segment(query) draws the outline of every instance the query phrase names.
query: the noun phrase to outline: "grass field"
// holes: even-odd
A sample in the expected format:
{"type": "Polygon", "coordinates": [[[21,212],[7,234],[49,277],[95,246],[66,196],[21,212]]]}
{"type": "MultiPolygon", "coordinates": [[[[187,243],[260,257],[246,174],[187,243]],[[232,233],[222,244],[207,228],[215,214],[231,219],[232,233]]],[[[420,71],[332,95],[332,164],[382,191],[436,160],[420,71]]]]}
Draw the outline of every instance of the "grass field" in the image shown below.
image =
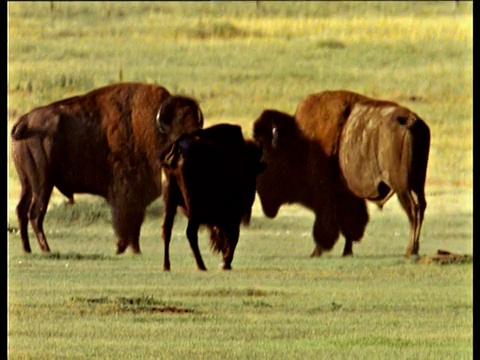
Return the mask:
{"type": "MultiPolygon", "coordinates": [[[[402,256],[407,246],[408,222],[397,201],[392,199],[382,211],[370,205],[370,220],[364,240],[354,246],[354,258],[342,259],[343,239],[321,259],[311,259],[313,214],[296,205],[284,206],[275,220],[264,218],[258,202],[254,202],[252,224],[242,230],[231,273],[218,270],[219,256],[209,250],[206,231],[200,234],[201,251],[209,272],[197,272],[185,235],[186,220],[178,215],[171,246],[172,272],[162,272],[163,251],[160,237],[161,201],[154,202],[148,210],[141,236],[142,255],[114,256],[115,242],[108,209],[102,199],[79,194],[73,207],[65,206],[65,199],[55,190],[44,223],[52,254],[41,254],[31,232],[33,254],[23,255],[18,234],[8,234],[8,359],[100,358],[287,359],[329,358],[334,359],[470,359],[473,355],[473,266],[471,262],[442,265],[418,263],[402,256]]],[[[225,121],[241,125],[246,136],[250,136],[253,121],[266,107],[293,113],[298,102],[309,93],[342,88],[399,102],[417,112],[431,127],[432,140],[426,190],[428,204],[419,253],[426,256],[440,249],[473,254],[473,27],[472,2],[287,2],[213,2],[185,3],[171,2],[70,2],[8,3],[8,105],[7,138],[14,120],[32,108],[120,80],[158,83],[172,91],[192,95],[199,99],[207,125],[225,121]]],[[[20,188],[7,147],[8,226],[16,226],[15,208],[20,188]]]]}

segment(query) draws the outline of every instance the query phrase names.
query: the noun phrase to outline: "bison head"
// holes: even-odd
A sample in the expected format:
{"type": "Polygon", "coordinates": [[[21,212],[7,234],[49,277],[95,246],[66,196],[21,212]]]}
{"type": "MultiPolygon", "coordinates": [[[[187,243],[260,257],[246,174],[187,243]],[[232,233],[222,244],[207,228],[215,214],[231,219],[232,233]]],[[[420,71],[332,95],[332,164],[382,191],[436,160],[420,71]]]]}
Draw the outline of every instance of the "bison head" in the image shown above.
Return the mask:
{"type": "Polygon", "coordinates": [[[295,155],[298,145],[299,132],[294,118],[290,115],[274,110],[265,110],[254,123],[253,130],[253,137],[260,144],[262,151],[262,161],[266,163],[266,167],[265,171],[261,172],[257,180],[257,189],[265,215],[272,218],[276,216],[280,206],[289,200],[285,197],[291,190],[291,180],[289,174],[294,173],[295,163],[300,160],[295,155]]]}
{"type": "Polygon", "coordinates": [[[202,128],[204,123],[204,120],[202,112],[197,102],[193,99],[185,96],[177,95],[173,95],[164,100],[159,109],[156,118],[156,126],[160,135],[162,138],[163,150],[168,147],[183,133],[190,133],[202,128]]]}
{"type": "Polygon", "coordinates": [[[297,131],[295,120],[291,115],[274,110],[265,110],[255,122],[253,131],[254,133],[254,137],[261,145],[264,151],[264,155],[268,155],[270,152],[279,150],[280,151],[285,150],[293,136],[297,131]]]}

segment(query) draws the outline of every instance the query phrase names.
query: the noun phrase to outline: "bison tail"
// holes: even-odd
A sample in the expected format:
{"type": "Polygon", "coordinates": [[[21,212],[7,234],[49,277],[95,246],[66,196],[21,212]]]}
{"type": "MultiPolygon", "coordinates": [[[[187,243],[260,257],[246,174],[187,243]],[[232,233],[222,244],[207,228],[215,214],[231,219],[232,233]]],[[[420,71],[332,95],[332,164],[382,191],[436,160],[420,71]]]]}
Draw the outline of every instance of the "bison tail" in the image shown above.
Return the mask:
{"type": "Polygon", "coordinates": [[[211,247],[212,251],[214,251],[218,253],[223,252],[223,251],[226,247],[226,238],[224,232],[220,230],[217,226],[210,226],[210,235],[211,247]]]}
{"type": "Polygon", "coordinates": [[[27,120],[24,116],[18,120],[16,124],[12,127],[11,134],[12,139],[17,140],[21,140],[26,138],[29,137],[28,130],[27,120]]]}
{"type": "Polygon", "coordinates": [[[26,114],[19,118],[12,128],[11,133],[12,139],[17,140],[21,140],[36,136],[42,137],[54,135],[56,133],[60,119],[60,116],[57,114],[44,113],[40,112],[40,113],[31,114],[33,113],[26,114]],[[35,125],[32,125],[32,117],[35,122],[35,125]]]}
{"type": "Polygon", "coordinates": [[[422,119],[418,119],[410,129],[412,137],[412,152],[413,154],[411,167],[412,171],[410,175],[410,181],[416,190],[422,190],[425,184],[428,162],[430,146],[430,130],[427,124],[422,119]]]}

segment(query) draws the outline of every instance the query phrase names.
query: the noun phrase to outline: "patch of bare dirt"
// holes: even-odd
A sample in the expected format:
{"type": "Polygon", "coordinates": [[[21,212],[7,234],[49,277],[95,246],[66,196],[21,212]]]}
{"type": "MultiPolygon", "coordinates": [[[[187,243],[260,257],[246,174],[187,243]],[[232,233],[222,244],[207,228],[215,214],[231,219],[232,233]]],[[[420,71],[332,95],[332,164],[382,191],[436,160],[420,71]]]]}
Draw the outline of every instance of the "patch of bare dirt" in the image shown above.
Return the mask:
{"type": "Polygon", "coordinates": [[[449,251],[439,249],[436,254],[432,255],[426,255],[418,258],[417,263],[437,263],[442,265],[446,264],[463,263],[471,263],[473,260],[473,256],[468,254],[459,254],[453,253],[449,251]]]}

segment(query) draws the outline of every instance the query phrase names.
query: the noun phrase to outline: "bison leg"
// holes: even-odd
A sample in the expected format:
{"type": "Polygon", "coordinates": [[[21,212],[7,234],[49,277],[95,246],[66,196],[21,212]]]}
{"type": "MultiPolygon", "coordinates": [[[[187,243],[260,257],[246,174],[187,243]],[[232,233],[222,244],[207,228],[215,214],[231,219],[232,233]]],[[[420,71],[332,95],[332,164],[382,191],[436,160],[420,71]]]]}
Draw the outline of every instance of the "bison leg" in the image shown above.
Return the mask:
{"type": "Polygon", "coordinates": [[[203,271],[207,270],[205,266],[201,255],[200,252],[198,244],[198,233],[199,225],[196,221],[189,220],[188,223],[186,233],[190,246],[194,254],[197,266],[199,270],[203,270],[203,271]]]}
{"type": "Polygon", "coordinates": [[[164,246],[164,251],[163,270],[165,271],[169,271],[171,267],[170,263],[169,254],[169,246],[171,238],[172,229],[174,221],[175,213],[172,214],[167,212],[164,217],[164,220],[162,228],[162,234],[164,246]]]}
{"type": "MultiPolygon", "coordinates": [[[[171,235],[175,217],[176,213],[176,208],[177,206],[175,202],[167,200],[168,201],[164,201],[164,206],[165,210],[164,219],[162,227],[162,235],[164,246],[164,252],[163,271],[169,271],[171,266],[170,267],[169,250],[169,246],[171,239],[171,235]]],[[[165,195],[163,200],[166,200],[166,195],[165,195]]]]}
{"type": "Polygon", "coordinates": [[[37,238],[39,244],[42,251],[46,252],[50,251],[44,232],[43,227],[43,223],[44,217],[46,213],[51,193],[53,189],[53,185],[48,185],[41,188],[37,196],[35,194],[36,192],[34,188],[32,200],[29,210],[29,217],[33,228],[37,238]]]}
{"type": "Polygon", "coordinates": [[[162,235],[164,246],[164,252],[163,271],[170,271],[169,246],[171,239],[171,235],[175,217],[178,206],[183,204],[183,198],[177,183],[173,176],[168,176],[165,181],[163,185],[163,190],[164,218],[162,226],[162,235]]]}
{"type": "Polygon", "coordinates": [[[345,247],[342,256],[353,256],[353,251],[352,246],[354,241],[360,241],[364,235],[365,229],[369,219],[368,212],[365,200],[357,197],[343,194],[339,198],[338,218],[340,225],[340,230],[345,238],[345,247]]]}
{"type": "Polygon", "coordinates": [[[141,254],[139,243],[140,230],[142,225],[145,213],[145,208],[139,209],[125,209],[118,207],[112,207],[112,219],[113,225],[117,238],[117,254],[121,254],[125,252],[126,248],[131,244],[133,253],[137,254],[141,254]]]}
{"type": "Polygon", "coordinates": [[[18,154],[14,151],[14,162],[19,178],[21,185],[21,192],[19,201],[17,205],[16,210],[20,231],[23,250],[27,253],[31,253],[31,249],[30,245],[28,232],[29,212],[32,203],[33,193],[31,184],[36,182],[37,179],[29,179],[28,174],[32,174],[37,175],[38,173],[30,153],[24,153],[25,157],[18,158],[18,154]]]}
{"type": "Polygon", "coordinates": [[[145,216],[145,209],[140,209],[134,213],[133,212],[130,216],[131,228],[130,239],[129,243],[131,247],[134,254],[141,254],[140,246],[139,243],[141,227],[145,216]]]}
{"type": "Polygon", "coordinates": [[[238,242],[239,236],[239,226],[233,226],[227,230],[225,236],[226,234],[226,249],[224,250],[223,257],[222,270],[231,270],[231,262],[232,262],[236,246],[238,242]]]}
{"type": "Polygon", "coordinates": [[[32,199],[32,193],[30,188],[28,184],[25,180],[21,178],[21,182],[22,188],[19,202],[18,203],[16,209],[17,216],[19,224],[22,243],[23,249],[25,253],[31,253],[31,249],[29,241],[28,230],[28,215],[29,209],[32,199]]]}
{"type": "Polygon", "coordinates": [[[319,244],[315,244],[315,247],[310,256],[311,257],[319,257],[321,256],[323,251],[320,245],[319,244]]]}
{"type": "Polygon", "coordinates": [[[316,246],[310,257],[316,257],[320,256],[324,250],[328,251],[332,249],[336,242],[338,238],[339,234],[339,226],[336,217],[331,216],[332,213],[323,213],[325,214],[317,215],[314,224],[313,231],[313,235],[316,246]]]}
{"type": "Polygon", "coordinates": [[[398,198],[403,208],[407,214],[409,219],[410,227],[410,234],[409,241],[405,255],[407,258],[413,255],[418,255],[419,251],[419,241],[420,233],[423,221],[426,204],[425,198],[423,193],[418,194],[411,190],[406,192],[398,193],[398,198]]]}

